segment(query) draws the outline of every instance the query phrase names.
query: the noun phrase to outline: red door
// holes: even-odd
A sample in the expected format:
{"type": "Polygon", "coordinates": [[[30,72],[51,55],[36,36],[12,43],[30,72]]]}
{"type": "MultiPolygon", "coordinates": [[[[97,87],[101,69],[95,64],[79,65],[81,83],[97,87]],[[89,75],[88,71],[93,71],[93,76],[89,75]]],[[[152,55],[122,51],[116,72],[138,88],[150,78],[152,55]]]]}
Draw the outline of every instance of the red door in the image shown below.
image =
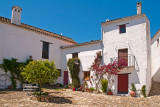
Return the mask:
{"type": "Polygon", "coordinates": [[[118,93],[120,93],[127,94],[128,92],[128,74],[119,74],[118,77],[118,93]]]}
{"type": "Polygon", "coordinates": [[[128,64],[128,49],[119,49],[118,52],[118,60],[122,60],[126,62],[127,66],[128,64]]]}
{"type": "Polygon", "coordinates": [[[68,85],[68,71],[64,71],[64,85],[68,85]]]}

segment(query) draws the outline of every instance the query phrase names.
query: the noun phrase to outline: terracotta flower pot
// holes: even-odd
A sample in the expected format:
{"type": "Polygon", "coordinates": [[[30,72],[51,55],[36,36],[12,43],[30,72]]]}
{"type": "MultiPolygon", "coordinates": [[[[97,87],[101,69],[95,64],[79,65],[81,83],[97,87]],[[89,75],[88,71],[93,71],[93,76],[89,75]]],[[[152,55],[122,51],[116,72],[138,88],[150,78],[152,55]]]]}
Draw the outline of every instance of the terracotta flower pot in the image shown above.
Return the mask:
{"type": "Polygon", "coordinates": [[[108,95],[112,95],[112,92],[107,92],[108,95]]]}
{"type": "Polygon", "coordinates": [[[12,86],[8,86],[8,89],[12,89],[12,86]]]}
{"type": "Polygon", "coordinates": [[[76,91],[76,88],[72,88],[73,91],[76,91]]]}
{"type": "Polygon", "coordinates": [[[131,97],[134,97],[136,93],[134,92],[136,91],[131,91],[130,93],[131,97]]]}

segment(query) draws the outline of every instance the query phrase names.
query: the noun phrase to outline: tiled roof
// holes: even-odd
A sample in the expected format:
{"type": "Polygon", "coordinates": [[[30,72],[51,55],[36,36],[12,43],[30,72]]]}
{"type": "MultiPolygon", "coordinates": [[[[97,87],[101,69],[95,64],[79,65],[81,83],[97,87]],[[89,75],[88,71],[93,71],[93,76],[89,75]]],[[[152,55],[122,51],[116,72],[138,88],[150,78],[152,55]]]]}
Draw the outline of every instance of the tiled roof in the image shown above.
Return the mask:
{"type": "Polygon", "coordinates": [[[156,36],[160,31],[160,28],[152,38],[151,40],[153,40],[154,36],[155,38],[156,36]]]}
{"type": "Polygon", "coordinates": [[[147,15],[144,14],[144,13],[140,15],[135,15],[127,17],[120,18],[111,20],[107,20],[107,21],[101,23],[102,27],[103,26],[111,24],[116,23],[123,21],[134,19],[139,18],[147,15]]]}
{"type": "Polygon", "coordinates": [[[77,42],[73,40],[72,39],[58,34],[44,30],[36,27],[32,26],[22,23],[19,25],[18,25],[11,23],[11,20],[7,18],[1,17],[0,15],[0,22],[11,25],[17,27],[27,30],[35,32],[41,34],[51,37],[66,41],[72,43],[76,44],[77,42]]]}
{"type": "Polygon", "coordinates": [[[101,40],[97,40],[93,41],[93,40],[89,42],[80,43],[73,45],[63,46],[59,47],[62,49],[75,47],[87,45],[97,43],[103,42],[101,40]]]}

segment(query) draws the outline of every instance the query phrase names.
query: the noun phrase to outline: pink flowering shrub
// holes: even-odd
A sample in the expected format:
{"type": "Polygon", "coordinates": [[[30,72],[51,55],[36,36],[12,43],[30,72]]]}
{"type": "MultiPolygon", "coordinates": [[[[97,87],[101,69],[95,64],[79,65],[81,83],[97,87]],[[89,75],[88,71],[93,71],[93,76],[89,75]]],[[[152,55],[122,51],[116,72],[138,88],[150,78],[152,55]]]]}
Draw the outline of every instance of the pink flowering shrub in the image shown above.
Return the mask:
{"type": "MultiPolygon", "coordinates": [[[[118,60],[113,62],[114,63],[110,63],[107,65],[102,65],[102,60],[101,51],[100,51],[96,53],[96,56],[94,61],[90,68],[90,72],[91,71],[95,72],[96,76],[94,76],[98,79],[99,79],[97,83],[96,82],[96,87],[98,83],[99,85],[100,80],[102,79],[104,74],[107,74],[107,79],[110,84],[111,75],[116,75],[119,71],[125,67],[129,66],[128,65],[128,60],[122,57],[123,58],[118,58],[118,60]]],[[[92,79],[93,81],[93,77],[92,75],[92,79]]],[[[96,88],[97,90],[97,87],[96,88]]]]}

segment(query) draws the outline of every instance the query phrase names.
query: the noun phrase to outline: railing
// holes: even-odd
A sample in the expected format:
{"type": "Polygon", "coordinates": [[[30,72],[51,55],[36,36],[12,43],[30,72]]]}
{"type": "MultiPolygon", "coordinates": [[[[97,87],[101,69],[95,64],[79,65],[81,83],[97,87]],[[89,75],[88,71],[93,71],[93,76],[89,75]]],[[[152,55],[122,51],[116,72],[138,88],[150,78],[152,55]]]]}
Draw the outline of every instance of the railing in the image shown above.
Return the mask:
{"type": "Polygon", "coordinates": [[[135,56],[130,54],[127,56],[119,57],[115,57],[111,58],[111,63],[112,65],[115,61],[117,64],[121,61],[122,61],[126,63],[126,67],[135,67],[135,56]]]}

